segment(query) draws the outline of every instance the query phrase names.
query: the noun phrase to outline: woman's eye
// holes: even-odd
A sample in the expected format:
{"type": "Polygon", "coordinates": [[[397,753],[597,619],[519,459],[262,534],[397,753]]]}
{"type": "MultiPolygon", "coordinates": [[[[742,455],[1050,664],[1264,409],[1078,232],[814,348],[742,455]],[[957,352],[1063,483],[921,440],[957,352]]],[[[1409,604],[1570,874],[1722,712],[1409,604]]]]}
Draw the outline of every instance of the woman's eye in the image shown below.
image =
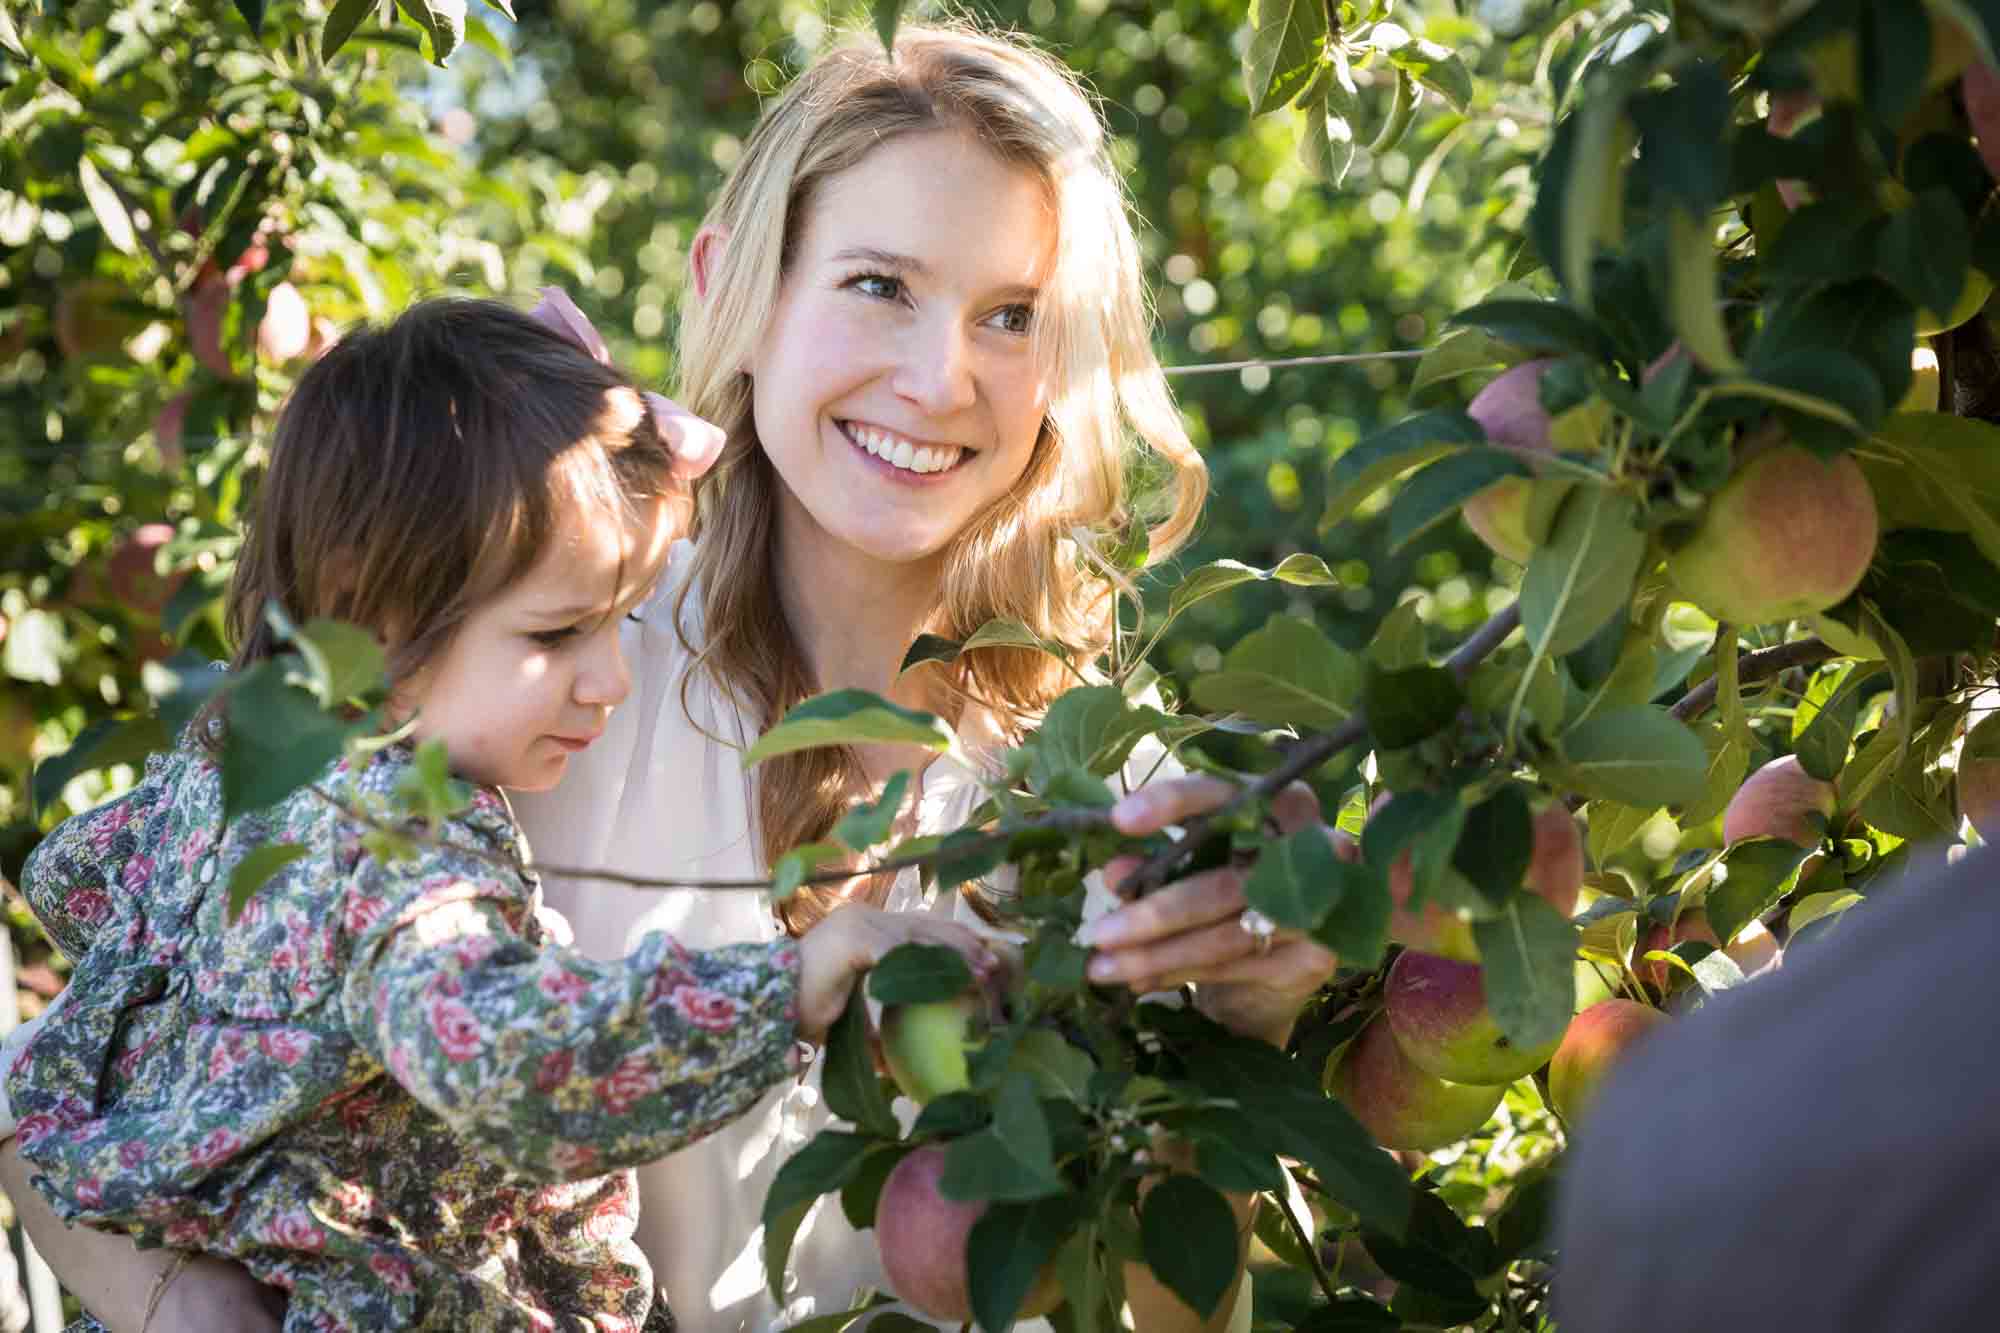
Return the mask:
{"type": "Polygon", "coordinates": [[[854,289],[877,299],[900,300],[904,293],[904,283],[897,277],[881,274],[863,274],[851,280],[849,285],[854,289]]]}
{"type": "Polygon", "coordinates": [[[577,629],[573,625],[561,628],[530,633],[529,638],[542,647],[549,649],[559,648],[577,634],[577,629]]]}

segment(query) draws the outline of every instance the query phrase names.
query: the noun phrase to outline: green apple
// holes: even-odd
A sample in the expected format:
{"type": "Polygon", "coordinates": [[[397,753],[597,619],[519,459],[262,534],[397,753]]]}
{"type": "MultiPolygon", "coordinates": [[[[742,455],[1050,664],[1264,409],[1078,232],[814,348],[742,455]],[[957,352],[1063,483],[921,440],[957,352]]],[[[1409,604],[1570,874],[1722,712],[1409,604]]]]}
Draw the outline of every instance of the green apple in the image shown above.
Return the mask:
{"type": "Polygon", "coordinates": [[[968,1054],[983,1045],[985,1034],[985,1009],[982,997],[976,989],[949,1000],[883,1007],[880,1028],[884,1061],[900,1091],[921,1105],[951,1092],[964,1090],[970,1086],[968,1054]]]}

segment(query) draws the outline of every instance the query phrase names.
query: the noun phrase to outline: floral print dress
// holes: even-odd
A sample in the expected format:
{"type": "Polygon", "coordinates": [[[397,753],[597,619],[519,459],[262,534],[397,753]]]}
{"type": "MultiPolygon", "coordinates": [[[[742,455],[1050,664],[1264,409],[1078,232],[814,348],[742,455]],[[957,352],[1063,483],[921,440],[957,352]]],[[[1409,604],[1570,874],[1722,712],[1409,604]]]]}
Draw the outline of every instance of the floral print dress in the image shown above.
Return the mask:
{"type": "MultiPolygon", "coordinates": [[[[633,1234],[637,1207],[629,1166],[670,1153],[739,1115],[797,1068],[797,948],[785,939],[692,952],[653,932],[619,961],[596,962],[554,942],[520,834],[500,794],[487,788],[442,832],[451,846],[388,862],[363,850],[366,828],[307,787],[269,810],[222,823],[220,771],[201,747],[184,739],[126,796],[65,822],[36,849],[22,876],[30,904],[76,967],[66,992],[7,1076],[22,1153],[58,1213],[138,1240],[226,1255],[290,1294],[286,1329],[670,1329],[633,1234]],[[307,853],[261,887],[235,922],[225,920],[229,873],[249,852],[272,842],[301,843],[307,853]]],[[[356,769],[337,764],[319,785],[347,804],[380,811],[413,763],[408,747],[392,745],[356,769]]]]}

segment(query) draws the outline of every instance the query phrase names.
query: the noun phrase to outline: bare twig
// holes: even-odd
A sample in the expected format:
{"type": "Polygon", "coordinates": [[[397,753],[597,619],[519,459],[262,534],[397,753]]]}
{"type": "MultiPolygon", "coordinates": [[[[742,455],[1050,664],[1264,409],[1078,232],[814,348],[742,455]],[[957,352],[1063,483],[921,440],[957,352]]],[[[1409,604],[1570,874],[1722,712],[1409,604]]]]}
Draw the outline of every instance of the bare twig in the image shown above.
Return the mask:
{"type": "MultiPolygon", "coordinates": [[[[1815,637],[1786,643],[1742,655],[1738,662],[1738,682],[1745,683],[1765,678],[1792,667],[1814,664],[1838,655],[1833,648],[1815,637]]],[[[1690,690],[1671,709],[1672,715],[1682,721],[1690,721],[1705,711],[1716,702],[1718,681],[1713,677],[1690,690]]]]}
{"type": "Polygon", "coordinates": [[[1338,1299],[1335,1284],[1320,1255],[1315,1237],[1309,1233],[1294,1211],[1288,1191],[1270,1191],[1294,1236],[1308,1257],[1317,1283],[1329,1302],[1334,1302],[1338,1299]]]}

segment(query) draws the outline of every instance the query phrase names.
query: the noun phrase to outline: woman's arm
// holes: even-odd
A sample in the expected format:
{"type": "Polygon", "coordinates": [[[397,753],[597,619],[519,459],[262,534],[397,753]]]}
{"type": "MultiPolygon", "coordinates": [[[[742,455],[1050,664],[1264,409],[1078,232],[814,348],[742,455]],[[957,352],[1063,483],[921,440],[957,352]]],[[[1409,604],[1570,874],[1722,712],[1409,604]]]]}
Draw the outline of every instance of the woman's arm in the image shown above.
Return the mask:
{"type": "Polygon", "coordinates": [[[123,1237],[85,1227],[67,1227],[29,1183],[29,1172],[10,1137],[0,1148],[0,1183],[35,1247],[63,1283],[100,1322],[115,1333],[257,1333],[278,1333],[284,1308],[284,1294],[258,1283],[244,1268],[214,1257],[201,1257],[169,1276],[183,1252],[163,1249],[141,1250],[123,1237]],[[147,1307],[163,1277],[166,1281],[149,1324],[146,1319],[147,1307]]]}

